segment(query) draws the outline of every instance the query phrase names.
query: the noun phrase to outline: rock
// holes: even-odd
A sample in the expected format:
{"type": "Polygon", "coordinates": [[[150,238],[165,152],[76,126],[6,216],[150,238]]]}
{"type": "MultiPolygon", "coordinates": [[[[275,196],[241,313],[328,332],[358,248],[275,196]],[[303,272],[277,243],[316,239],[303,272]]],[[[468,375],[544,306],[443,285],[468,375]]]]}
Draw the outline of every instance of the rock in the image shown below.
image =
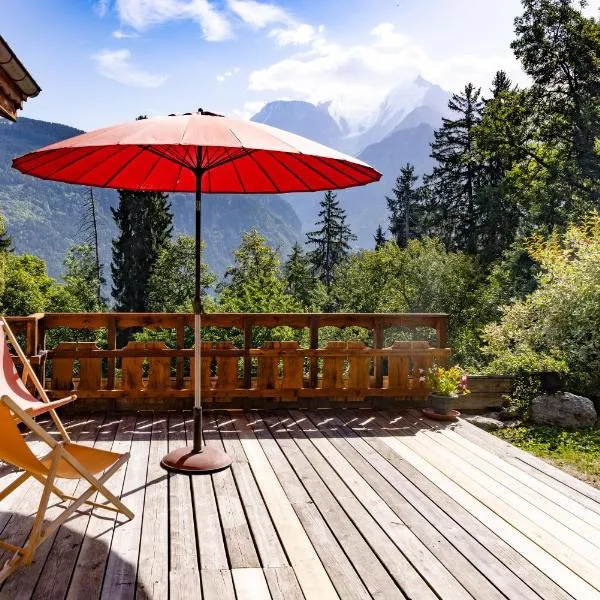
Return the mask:
{"type": "Polygon", "coordinates": [[[505,428],[506,424],[498,419],[491,415],[496,415],[499,413],[489,413],[486,415],[474,415],[470,416],[468,415],[464,416],[465,419],[474,425],[486,431],[493,431],[505,428]]]}
{"type": "Polygon", "coordinates": [[[594,426],[598,417],[593,403],[590,399],[572,394],[568,392],[559,392],[552,394],[538,396],[532,402],[530,414],[530,420],[536,424],[553,425],[560,426],[569,429],[580,429],[594,426]]]}

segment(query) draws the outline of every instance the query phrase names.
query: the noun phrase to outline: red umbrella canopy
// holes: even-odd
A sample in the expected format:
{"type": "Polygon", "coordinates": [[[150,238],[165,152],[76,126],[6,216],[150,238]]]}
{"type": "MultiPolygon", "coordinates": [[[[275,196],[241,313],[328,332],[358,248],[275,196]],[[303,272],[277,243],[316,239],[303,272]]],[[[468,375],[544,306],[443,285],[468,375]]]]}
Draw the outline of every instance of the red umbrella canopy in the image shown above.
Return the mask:
{"type": "Polygon", "coordinates": [[[380,179],[381,174],[365,163],[305,138],[267,125],[198,112],[193,114],[177,115],[138,120],[82,134],[32,152],[13,161],[13,166],[21,172],[45,179],[83,185],[144,191],[196,192],[196,174],[201,174],[201,191],[209,193],[278,193],[329,190],[363,185],[380,179]]]}

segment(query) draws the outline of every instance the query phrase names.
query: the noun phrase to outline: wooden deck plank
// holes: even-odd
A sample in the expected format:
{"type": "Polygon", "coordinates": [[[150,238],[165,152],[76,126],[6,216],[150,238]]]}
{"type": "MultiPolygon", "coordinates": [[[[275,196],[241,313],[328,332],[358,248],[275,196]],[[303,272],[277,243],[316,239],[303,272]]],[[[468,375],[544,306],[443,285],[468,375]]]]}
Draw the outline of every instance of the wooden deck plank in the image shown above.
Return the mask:
{"type": "Polygon", "coordinates": [[[130,458],[127,464],[122,499],[128,508],[134,512],[134,517],[131,521],[118,514],[111,545],[111,553],[108,560],[102,588],[101,600],[130,600],[135,597],[136,579],[144,514],[144,505],[146,492],[147,480],[148,463],[152,428],[152,413],[141,413],[137,415],[130,452],[130,458]]]}
{"type": "Polygon", "coordinates": [[[303,600],[304,598],[294,571],[290,565],[286,567],[269,567],[263,569],[267,582],[271,596],[273,600],[303,600]]]}
{"type": "MultiPolygon", "coordinates": [[[[559,585],[573,595],[580,598],[595,598],[600,596],[594,587],[521,532],[511,523],[491,509],[479,498],[462,487],[463,482],[470,488],[469,479],[456,472],[461,481],[461,486],[454,479],[454,472],[443,465],[449,457],[431,453],[428,447],[415,440],[412,434],[403,433],[399,427],[393,431],[388,430],[388,435],[382,438],[396,453],[409,462],[449,495],[451,495],[474,515],[491,529],[497,532],[508,543],[559,585]]],[[[485,495],[485,491],[479,487],[477,491],[485,495]]],[[[386,424],[385,418],[381,417],[384,428],[386,424]]]]}
{"type": "Polygon", "coordinates": [[[581,504],[590,510],[600,514],[600,490],[599,490],[540,459],[494,436],[486,436],[486,432],[462,419],[453,425],[455,432],[477,444],[485,444],[485,448],[494,453],[501,458],[539,480],[553,487],[559,492],[581,504]]]}
{"type": "Polygon", "coordinates": [[[420,449],[426,449],[429,461],[450,476],[466,490],[474,495],[533,541],[539,545],[600,592],[600,570],[593,561],[600,560],[598,548],[570,530],[541,510],[534,504],[525,500],[484,472],[476,468],[468,461],[456,454],[452,454],[444,444],[445,438],[436,434],[424,443],[423,436],[431,436],[430,432],[418,428],[405,418],[413,432],[413,436],[403,436],[401,440],[420,449]],[[447,460],[450,455],[453,460],[447,460]]]}
{"type": "Polygon", "coordinates": [[[169,535],[168,476],[160,466],[160,461],[168,450],[167,440],[168,434],[168,417],[166,413],[156,413],[153,419],[146,480],[146,492],[142,517],[140,549],[136,586],[136,600],[150,600],[168,598],[169,570],[168,558],[169,548],[169,535]]]}
{"type": "Polygon", "coordinates": [[[345,460],[352,466],[356,474],[349,473],[343,477],[355,494],[360,490],[353,483],[358,477],[362,478],[428,547],[453,575],[460,575],[461,583],[474,598],[511,598],[515,600],[534,599],[539,600],[539,596],[529,588],[481,544],[475,540],[433,502],[407,479],[393,468],[379,453],[347,428],[343,428],[339,420],[311,413],[307,415],[310,419],[307,423],[298,418],[298,414],[292,411],[292,415],[303,429],[314,426],[308,435],[330,464],[337,464],[345,460]],[[329,446],[322,442],[327,439],[329,446]],[[335,448],[334,453],[328,446],[335,448]]]}
{"type": "Polygon", "coordinates": [[[235,592],[233,584],[232,575],[229,569],[216,570],[206,569],[201,569],[202,590],[203,600],[235,600],[235,592]]]}
{"type": "MultiPolygon", "coordinates": [[[[92,512],[67,594],[67,600],[77,600],[81,598],[92,600],[100,596],[104,575],[106,563],[109,556],[114,528],[115,513],[95,508],[92,512]]],[[[119,421],[114,440],[103,442],[100,448],[120,453],[129,452],[136,420],[134,415],[124,415],[119,421]]],[[[120,498],[126,472],[125,465],[106,482],[107,489],[120,498]]],[[[95,502],[104,502],[105,498],[97,493],[95,502]]]]}
{"type": "MultiPolygon", "coordinates": [[[[168,473],[169,503],[169,599],[174,600],[188,600],[201,597],[201,584],[198,564],[197,545],[195,532],[191,484],[190,475],[175,473],[168,473]]],[[[187,445],[185,418],[176,413],[171,413],[169,417],[169,437],[168,441],[169,451],[187,445]]]]}
{"type": "MultiPolygon", "coordinates": [[[[220,581],[225,577],[229,580],[228,589],[233,589],[224,536],[218,509],[213,480],[212,476],[195,476],[191,478],[193,494],[196,528],[200,558],[201,577],[204,578],[203,571],[209,571],[207,576],[210,581],[206,585],[211,589],[219,589],[219,585],[226,585],[220,581]],[[227,576],[222,574],[227,572],[227,576]]],[[[209,421],[205,421],[204,428],[205,441],[210,444],[217,434],[214,430],[211,437],[209,421]]],[[[205,584],[203,579],[203,589],[205,584]]]]}
{"type": "Polygon", "coordinates": [[[230,416],[226,413],[221,412],[217,414],[218,428],[226,451],[233,459],[232,471],[241,500],[260,559],[260,563],[263,568],[290,566],[257,484],[253,476],[249,463],[230,416]]]}
{"type": "MultiPolygon", "coordinates": [[[[227,469],[212,475],[213,483],[227,551],[230,569],[260,568],[260,563],[241,499],[236,486],[232,469],[227,469]]],[[[215,415],[209,413],[205,420],[206,424],[205,435],[207,445],[213,445],[223,450],[223,444],[219,434],[215,415]]]]}
{"type": "MultiPolygon", "coordinates": [[[[596,524],[594,517],[600,517],[590,510],[585,515],[586,508],[557,493],[551,488],[533,478],[514,466],[499,460],[496,456],[480,448],[448,429],[432,430],[421,421],[408,414],[407,419],[424,435],[429,435],[453,454],[460,457],[519,496],[525,501],[521,506],[530,514],[526,507],[530,503],[573,533],[577,533],[577,538],[584,538],[592,547],[590,559],[600,551],[600,518],[596,524]]],[[[514,504],[521,505],[520,501],[514,504]]]]}
{"type": "MultiPolygon", "coordinates": [[[[0,598],[4,597],[16,600],[28,600],[31,596],[43,569],[57,533],[56,531],[37,551],[31,566],[25,569],[17,570],[3,585],[0,594],[0,598]]],[[[64,422],[65,427],[69,432],[72,441],[77,442],[85,427],[87,419],[79,418],[64,422]]],[[[59,503],[57,498],[53,497],[52,502],[46,514],[46,522],[49,522],[60,515],[64,509],[63,505],[59,503]]],[[[25,509],[21,499],[17,498],[13,506],[2,507],[2,515],[10,516],[13,510],[19,512],[25,509]]],[[[66,480],[59,485],[65,493],[71,495],[75,492],[77,485],[77,480],[66,480]]],[[[42,489],[40,484],[29,490],[30,500],[39,502],[42,489]]],[[[5,502],[10,499],[10,497],[3,501],[5,502]]],[[[4,540],[4,534],[0,538],[4,540]]],[[[49,425],[47,421],[44,425],[49,425]]]]}
{"type": "Polygon", "coordinates": [[[233,568],[232,573],[237,600],[271,600],[271,597],[264,574],[261,568],[233,568]]]}
{"type": "MultiPolygon", "coordinates": [[[[35,599],[52,600],[65,598],[68,591],[69,582],[76,564],[81,546],[84,540],[85,533],[91,514],[87,511],[77,513],[57,532],[45,564],[32,596],[35,599]]],[[[119,421],[111,417],[92,417],[88,422],[78,441],[86,445],[105,444],[114,437],[119,421]]],[[[76,496],[82,493],[88,486],[87,482],[81,480],[77,482],[74,495],[76,496]]]]}
{"type": "Polygon", "coordinates": [[[278,440],[269,429],[270,422],[267,413],[260,416],[254,415],[255,423],[259,428],[256,432],[266,454],[293,508],[340,597],[344,598],[361,599],[369,598],[370,595],[350,559],[346,554],[348,549],[337,540],[330,527],[335,528],[341,525],[333,512],[329,513],[324,506],[325,514],[322,514],[320,508],[307,492],[301,477],[295,473],[286,455],[290,448],[281,448],[278,440]]]}
{"type": "MultiPolygon", "coordinates": [[[[294,432],[288,430],[286,421],[292,421],[286,413],[271,414],[263,412],[262,417],[298,477],[318,509],[325,517],[329,527],[371,596],[375,598],[401,598],[405,597],[378,558],[377,550],[387,558],[403,558],[386,534],[377,524],[341,481],[335,490],[331,490],[327,487],[323,472],[319,465],[312,462],[311,443],[296,427],[294,432]]],[[[393,565],[394,560],[387,560],[388,564],[393,565]]]]}
{"type": "MultiPolygon", "coordinates": [[[[318,600],[337,599],[338,595],[294,509],[269,461],[253,427],[253,416],[250,421],[246,416],[236,414],[234,424],[254,475],[284,548],[297,577],[306,600],[318,600]]],[[[260,423],[256,426],[260,430],[260,423]]]]}

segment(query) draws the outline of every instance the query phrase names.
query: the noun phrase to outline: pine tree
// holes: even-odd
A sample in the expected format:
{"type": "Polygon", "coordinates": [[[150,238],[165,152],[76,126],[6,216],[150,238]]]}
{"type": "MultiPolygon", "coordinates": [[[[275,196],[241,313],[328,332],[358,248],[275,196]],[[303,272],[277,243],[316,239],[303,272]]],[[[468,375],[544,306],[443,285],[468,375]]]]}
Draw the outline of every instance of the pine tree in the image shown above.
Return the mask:
{"type": "Polygon", "coordinates": [[[457,115],[455,119],[444,118],[442,127],[434,133],[434,140],[431,146],[431,156],[436,162],[432,173],[424,179],[431,197],[433,213],[430,209],[429,231],[442,239],[448,249],[463,251],[473,254],[477,252],[477,228],[478,209],[476,196],[482,173],[482,166],[478,159],[474,142],[475,128],[480,121],[483,104],[480,95],[480,88],[476,88],[471,84],[467,84],[461,94],[454,94],[448,104],[449,109],[457,115]]]}
{"type": "Polygon", "coordinates": [[[346,222],[346,212],[340,206],[335,193],[328,190],[320,204],[319,220],[315,223],[317,230],[307,233],[307,245],[313,248],[308,254],[313,270],[313,275],[319,279],[329,291],[332,285],[337,268],[343,263],[350,251],[351,247],[350,243],[357,239],[346,222]]]}
{"type": "MultiPolygon", "coordinates": [[[[119,230],[119,236],[112,244],[113,261],[111,267],[113,282],[112,295],[116,302],[116,310],[126,312],[146,312],[148,308],[150,283],[154,268],[161,252],[169,244],[173,229],[173,217],[168,195],[160,192],[136,192],[125,190],[119,190],[119,204],[117,209],[110,208],[119,230]]],[[[148,117],[141,115],[135,120],[142,120],[148,117]]]]}
{"type": "Polygon", "coordinates": [[[379,225],[374,236],[375,244],[375,248],[376,250],[384,246],[387,241],[381,225],[379,225]]]}
{"type": "Polygon", "coordinates": [[[386,196],[387,205],[390,212],[389,219],[390,224],[389,229],[399,247],[405,248],[409,240],[418,237],[420,233],[420,214],[421,208],[419,204],[421,196],[419,189],[414,186],[419,177],[414,174],[414,165],[407,163],[401,170],[392,191],[393,197],[386,196]]]}
{"type": "Polygon", "coordinates": [[[89,187],[89,193],[84,202],[84,213],[81,226],[84,244],[90,247],[92,251],[95,264],[95,268],[96,272],[94,278],[97,284],[97,288],[96,292],[98,305],[102,305],[104,301],[102,297],[102,291],[101,287],[104,282],[102,271],[103,267],[100,261],[98,236],[96,204],[92,187],[89,187]]]}
{"type": "Polygon", "coordinates": [[[119,236],[113,243],[113,261],[111,267],[113,282],[112,295],[116,302],[116,309],[125,312],[144,312],[148,310],[148,293],[154,266],[162,249],[166,247],[172,235],[172,214],[170,210],[170,203],[166,194],[151,192],[135,192],[119,190],[119,206],[111,211],[119,230],[119,236]]]}

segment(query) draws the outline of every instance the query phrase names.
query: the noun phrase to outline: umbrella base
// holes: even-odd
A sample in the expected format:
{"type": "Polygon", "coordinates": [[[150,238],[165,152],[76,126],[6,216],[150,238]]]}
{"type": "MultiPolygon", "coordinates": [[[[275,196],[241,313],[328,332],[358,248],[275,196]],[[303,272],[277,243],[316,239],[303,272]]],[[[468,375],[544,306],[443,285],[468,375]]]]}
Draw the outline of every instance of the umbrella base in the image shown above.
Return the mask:
{"type": "Polygon", "coordinates": [[[201,452],[194,452],[192,447],[185,447],[174,450],[164,456],[160,464],[165,469],[171,472],[190,474],[208,474],[220,471],[230,467],[232,460],[224,451],[217,448],[205,446],[201,452]]]}

